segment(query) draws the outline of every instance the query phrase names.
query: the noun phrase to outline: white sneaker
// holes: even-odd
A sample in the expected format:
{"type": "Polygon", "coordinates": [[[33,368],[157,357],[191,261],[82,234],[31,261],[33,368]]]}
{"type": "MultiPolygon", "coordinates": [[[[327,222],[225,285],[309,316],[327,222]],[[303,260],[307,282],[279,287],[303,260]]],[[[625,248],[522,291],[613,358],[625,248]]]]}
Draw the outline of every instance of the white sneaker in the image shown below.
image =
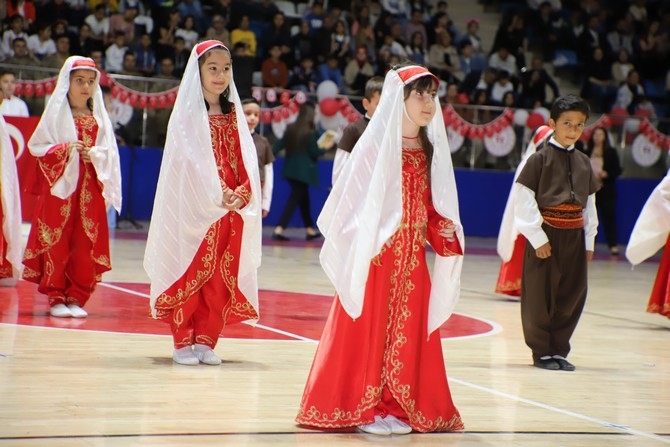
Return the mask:
{"type": "Polygon", "coordinates": [[[393,434],[408,434],[412,432],[412,428],[406,423],[392,415],[388,414],[384,419],[384,422],[389,426],[393,434]]]}
{"type": "Polygon", "coordinates": [[[222,362],[221,358],[218,357],[209,346],[201,344],[194,344],[194,354],[199,360],[201,362],[208,365],[220,365],[222,362]]]}
{"type": "Polygon", "coordinates": [[[193,351],[192,346],[187,346],[182,348],[174,350],[173,357],[174,362],[179,364],[184,365],[194,366],[199,364],[198,356],[197,358],[193,351]]]}
{"type": "Polygon", "coordinates": [[[384,419],[377,415],[374,422],[370,424],[362,425],[357,427],[359,430],[364,432],[377,435],[388,436],[392,434],[391,428],[384,419]]]}
{"type": "Polygon", "coordinates": [[[50,315],[54,317],[65,318],[69,318],[73,316],[72,312],[71,311],[65,304],[61,303],[50,308],[50,315]]]}
{"type": "Polygon", "coordinates": [[[73,318],[84,318],[88,316],[88,315],[87,311],[86,311],[78,305],[76,304],[71,304],[67,306],[70,311],[73,318]]]}

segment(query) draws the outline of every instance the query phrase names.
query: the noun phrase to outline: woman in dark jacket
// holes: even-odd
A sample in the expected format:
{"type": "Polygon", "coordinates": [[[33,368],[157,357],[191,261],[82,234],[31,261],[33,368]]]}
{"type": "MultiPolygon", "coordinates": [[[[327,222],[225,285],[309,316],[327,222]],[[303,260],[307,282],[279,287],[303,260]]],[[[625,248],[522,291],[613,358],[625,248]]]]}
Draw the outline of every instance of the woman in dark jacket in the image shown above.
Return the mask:
{"type": "Polygon", "coordinates": [[[309,186],[319,186],[317,159],[325,153],[327,149],[320,149],[317,145],[317,135],[314,122],[315,114],[315,104],[307,103],[302,105],[295,122],[287,126],[283,138],[275,143],[272,151],[276,154],[285,147],[285,157],[283,171],[283,175],[291,186],[291,191],[281,216],[272,236],[274,240],[286,241],[290,239],[282,233],[287,226],[295,210],[299,206],[306,233],[306,240],[312,240],[322,236],[315,228],[310,211],[309,186]]]}
{"type": "Polygon", "coordinates": [[[617,151],[611,146],[608,133],[605,128],[598,127],[592,132],[585,151],[590,158],[594,173],[600,185],[599,189],[596,193],[596,206],[600,216],[599,220],[604,230],[606,239],[611,255],[616,256],[620,253],[617,246],[616,217],[615,209],[616,201],[616,180],[620,175],[622,171],[617,151]]]}

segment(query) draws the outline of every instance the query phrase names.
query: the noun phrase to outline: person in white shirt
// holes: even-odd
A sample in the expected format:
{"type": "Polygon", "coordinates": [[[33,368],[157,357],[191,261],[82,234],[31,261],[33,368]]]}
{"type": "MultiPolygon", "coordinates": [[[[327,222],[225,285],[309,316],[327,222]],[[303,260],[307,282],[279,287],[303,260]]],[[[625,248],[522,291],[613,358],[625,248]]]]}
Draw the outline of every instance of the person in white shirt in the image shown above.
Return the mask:
{"type": "Polygon", "coordinates": [[[104,4],[99,4],[95,9],[93,13],[87,16],[83,21],[91,27],[92,37],[97,40],[104,41],[105,37],[109,34],[110,26],[109,18],[107,18],[104,4]]]}
{"type": "Polygon", "coordinates": [[[107,48],[105,52],[105,71],[116,73],[123,71],[123,62],[124,56],[128,48],[125,44],[125,34],[121,31],[117,31],[115,34],[114,43],[107,48]]]}
{"type": "Polygon", "coordinates": [[[24,101],[13,95],[16,87],[16,77],[14,73],[10,71],[4,71],[0,73],[0,87],[2,91],[2,95],[0,99],[0,114],[4,116],[10,116],[29,117],[29,112],[28,107],[24,101]]]}
{"type": "Polygon", "coordinates": [[[12,43],[16,38],[21,37],[27,41],[29,37],[27,33],[23,31],[24,27],[24,18],[20,15],[17,14],[11,17],[9,28],[2,35],[1,51],[3,59],[13,56],[14,54],[12,47],[12,43]]]}
{"type": "Polygon", "coordinates": [[[36,33],[28,37],[27,42],[28,49],[41,61],[44,57],[56,54],[57,50],[54,40],[51,38],[52,34],[51,25],[43,23],[38,28],[36,33]]]}

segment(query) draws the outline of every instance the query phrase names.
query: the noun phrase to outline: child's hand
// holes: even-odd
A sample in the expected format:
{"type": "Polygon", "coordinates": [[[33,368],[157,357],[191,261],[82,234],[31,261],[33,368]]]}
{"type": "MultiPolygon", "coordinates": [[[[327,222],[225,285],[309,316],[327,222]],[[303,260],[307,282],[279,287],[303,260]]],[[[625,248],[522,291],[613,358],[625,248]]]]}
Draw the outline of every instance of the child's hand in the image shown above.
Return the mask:
{"type": "Polygon", "coordinates": [[[269,211],[264,209],[262,211],[262,218],[266,218],[269,213],[269,211]]]}
{"type": "Polygon", "coordinates": [[[586,251],[586,256],[587,262],[591,262],[593,258],[594,252],[592,251],[586,251]]]}
{"type": "Polygon", "coordinates": [[[545,259],[551,256],[551,247],[549,241],[536,249],[536,256],[541,259],[545,259]]]}
{"type": "Polygon", "coordinates": [[[223,192],[223,201],[222,205],[227,209],[229,210],[233,210],[233,204],[236,197],[233,190],[229,188],[226,188],[223,192]]]}
{"type": "Polygon", "coordinates": [[[454,234],[455,234],[456,229],[455,225],[452,221],[444,228],[439,230],[438,233],[441,236],[445,238],[450,242],[454,242],[455,240],[454,234]]]}
{"type": "Polygon", "coordinates": [[[68,144],[68,154],[71,154],[75,150],[77,151],[84,162],[90,162],[90,155],[89,157],[90,148],[85,145],[83,141],[77,141],[68,144]]]}

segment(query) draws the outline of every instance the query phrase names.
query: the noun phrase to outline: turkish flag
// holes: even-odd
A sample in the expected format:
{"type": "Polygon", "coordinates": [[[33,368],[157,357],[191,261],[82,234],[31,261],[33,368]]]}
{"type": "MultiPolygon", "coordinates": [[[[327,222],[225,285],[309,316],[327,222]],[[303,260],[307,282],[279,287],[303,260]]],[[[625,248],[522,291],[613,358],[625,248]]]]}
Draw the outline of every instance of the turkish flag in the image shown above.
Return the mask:
{"type": "Polygon", "coordinates": [[[27,144],[40,120],[40,117],[18,117],[4,116],[7,125],[7,129],[12,142],[15,154],[21,195],[22,217],[24,221],[31,221],[38,196],[46,186],[46,182],[40,169],[36,158],[31,155],[28,149],[27,144]]]}

